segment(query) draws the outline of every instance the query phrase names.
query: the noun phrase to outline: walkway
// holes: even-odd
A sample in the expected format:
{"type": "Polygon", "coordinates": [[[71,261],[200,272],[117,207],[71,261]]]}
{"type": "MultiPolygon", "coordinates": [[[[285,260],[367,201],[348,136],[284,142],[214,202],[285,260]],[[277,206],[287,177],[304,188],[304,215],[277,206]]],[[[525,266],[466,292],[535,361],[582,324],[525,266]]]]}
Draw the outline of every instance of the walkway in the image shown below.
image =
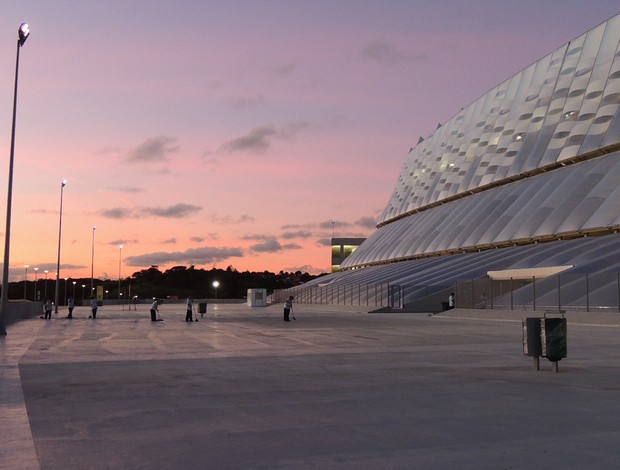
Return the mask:
{"type": "Polygon", "coordinates": [[[209,312],[198,323],[184,323],[183,306],[162,305],[163,322],[150,323],[146,305],[132,312],[101,308],[97,320],[87,319],[88,309],[77,309],[77,319],[29,320],[8,326],[8,336],[0,338],[0,469],[186,469],[293,468],[297,469],[424,468],[528,469],[533,468],[595,469],[616,467],[619,458],[620,314],[574,314],[568,316],[568,357],[560,362],[559,373],[553,373],[550,362],[541,359],[541,371],[533,370],[531,358],[522,357],[521,312],[452,311],[439,315],[337,311],[323,307],[296,306],[296,321],[281,322],[281,306],[254,309],[241,305],[209,305],[209,312]]]}

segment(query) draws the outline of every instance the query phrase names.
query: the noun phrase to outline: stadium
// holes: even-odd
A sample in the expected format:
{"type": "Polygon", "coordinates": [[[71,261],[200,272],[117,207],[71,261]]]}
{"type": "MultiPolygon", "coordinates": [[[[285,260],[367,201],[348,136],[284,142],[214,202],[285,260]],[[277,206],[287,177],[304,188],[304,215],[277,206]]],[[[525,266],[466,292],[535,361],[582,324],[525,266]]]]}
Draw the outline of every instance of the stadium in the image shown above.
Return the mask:
{"type": "Polygon", "coordinates": [[[617,15],[545,56],[492,89],[444,123],[410,150],[375,232],[343,261],[338,272],[321,277],[297,288],[277,293],[277,298],[295,294],[297,302],[310,303],[364,305],[422,311],[442,310],[450,293],[455,291],[457,308],[564,309],[620,312],[620,15],[617,15]]]}

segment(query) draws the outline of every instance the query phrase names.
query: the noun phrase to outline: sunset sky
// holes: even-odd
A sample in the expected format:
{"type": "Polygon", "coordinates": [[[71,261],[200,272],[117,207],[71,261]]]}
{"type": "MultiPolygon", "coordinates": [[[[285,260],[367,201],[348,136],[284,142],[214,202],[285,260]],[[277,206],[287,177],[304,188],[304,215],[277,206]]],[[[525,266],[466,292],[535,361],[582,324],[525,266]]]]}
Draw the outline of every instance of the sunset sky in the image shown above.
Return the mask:
{"type": "Polygon", "coordinates": [[[4,235],[17,31],[23,21],[29,22],[31,35],[21,50],[11,231],[10,280],[23,280],[27,263],[29,280],[47,270],[55,277],[58,242],[61,180],[68,179],[63,198],[61,277],[90,277],[94,227],[94,276],[118,279],[120,262],[122,278],[155,264],[163,270],[177,265],[259,271],[305,271],[315,274],[330,271],[330,237],[365,237],[374,232],[376,221],[386,204],[410,147],[489,89],[575,37],[620,12],[618,1],[534,0],[269,1],[147,0],[3,0],[0,20],[0,231],[4,235]]]}

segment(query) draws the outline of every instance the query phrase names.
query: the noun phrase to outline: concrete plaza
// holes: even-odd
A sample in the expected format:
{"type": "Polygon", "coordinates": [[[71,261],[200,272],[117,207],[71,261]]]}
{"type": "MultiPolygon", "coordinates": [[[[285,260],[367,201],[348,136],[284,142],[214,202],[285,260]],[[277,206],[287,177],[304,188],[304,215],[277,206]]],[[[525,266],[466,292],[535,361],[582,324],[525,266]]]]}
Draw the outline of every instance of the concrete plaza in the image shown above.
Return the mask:
{"type": "Polygon", "coordinates": [[[282,322],[280,305],[255,309],[242,305],[209,305],[208,313],[199,322],[185,323],[183,305],[162,305],[163,322],[150,322],[147,305],[125,312],[108,306],[100,309],[97,320],[88,319],[88,308],[77,308],[73,320],[64,319],[65,311],[49,321],[33,319],[9,325],[7,337],[0,337],[0,468],[5,469],[290,469],[445,469],[614,468],[620,460],[620,314],[568,313],[568,357],[560,362],[558,374],[544,358],[539,372],[522,353],[521,319],[525,316],[541,316],[541,312],[451,311],[435,316],[410,313],[368,313],[355,307],[295,306],[296,321],[282,322]]]}

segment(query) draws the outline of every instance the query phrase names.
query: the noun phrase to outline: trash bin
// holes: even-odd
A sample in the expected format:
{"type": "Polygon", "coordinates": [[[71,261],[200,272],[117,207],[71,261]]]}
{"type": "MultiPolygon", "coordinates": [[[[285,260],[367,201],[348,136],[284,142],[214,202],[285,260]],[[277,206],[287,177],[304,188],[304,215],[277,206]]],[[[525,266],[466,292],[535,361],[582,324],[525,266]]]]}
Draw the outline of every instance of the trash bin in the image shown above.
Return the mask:
{"type": "Polygon", "coordinates": [[[552,362],[556,363],[563,358],[567,357],[567,325],[566,318],[544,318],[544,322],[542,322],[541,338],[541,343],[543,347],[542,355],[552,362]]]}
{"type": "Polygon", "coordinates": [[[205,302],[201,303],[199,303],[199,312],[200,314],[204,314],[207,313],[207,303],[205,302]]]}
{"type": "Polygon", "coordinates": [[[536,317],[529,317],[524,319],[523,326],[523,354],[532,357],[542,357],[541,322],[542,318],[536,317]]]}

